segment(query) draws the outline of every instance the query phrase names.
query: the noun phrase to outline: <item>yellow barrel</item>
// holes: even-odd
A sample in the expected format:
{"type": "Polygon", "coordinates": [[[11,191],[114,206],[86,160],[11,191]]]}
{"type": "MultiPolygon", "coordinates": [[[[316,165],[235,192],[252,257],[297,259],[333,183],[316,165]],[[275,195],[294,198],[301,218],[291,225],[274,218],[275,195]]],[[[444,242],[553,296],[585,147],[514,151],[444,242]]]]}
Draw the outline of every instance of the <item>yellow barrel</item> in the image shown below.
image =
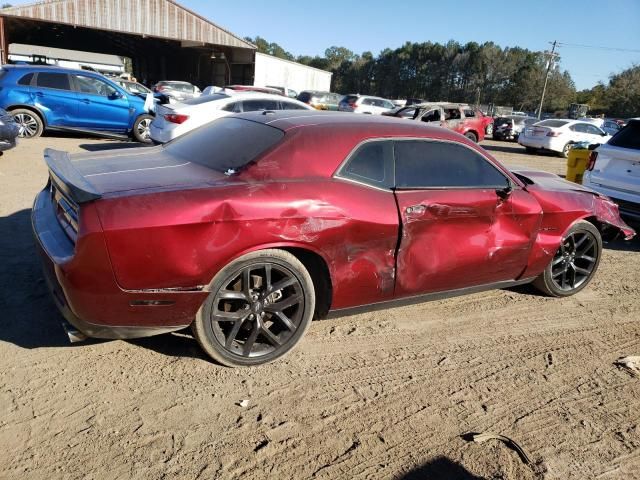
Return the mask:
{"type": "Polygon", "coordinates": [[[566,179],[575,183],[582,184],[583,175],[586,169],[588,162],[590,151],[591,150],[579,148],[573,148],[569,150],[567,162],[567,168],[566,179]]]}

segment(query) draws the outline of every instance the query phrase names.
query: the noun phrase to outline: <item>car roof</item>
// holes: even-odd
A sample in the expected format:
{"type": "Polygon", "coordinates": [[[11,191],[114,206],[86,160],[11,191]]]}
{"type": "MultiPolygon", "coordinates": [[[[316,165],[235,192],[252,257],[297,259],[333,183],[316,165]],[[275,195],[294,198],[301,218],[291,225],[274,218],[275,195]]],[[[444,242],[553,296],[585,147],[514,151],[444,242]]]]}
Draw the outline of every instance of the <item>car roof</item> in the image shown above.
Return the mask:
{"type": "Polygon", "coordinates": [[[1,67],[2,69],[19,71],[38,71],[38,70],[55,72],[56,73],[74,73],[91,74],[106,78],[112,80],[112,79],[99,72],[94,71],[90,70],[80,69],[74,69],[65,67],[61,67],[56,65],[39,65],[33,64],[31,65],[2,65],[1,67]]]}
{"type": "Polygon", "coordinates": [[[408,106],[413,107],[419,108],[427,107],[440,106],[444,108],[455,108],[459,107],[468,108],[472,108],[468,104],[448,102],[424,102],[408,106]]]}
{"type": "Polygon", "coordinates": [[[314,126],[323,126],[339,132],[349,127],[352,132],[360,131],[364,137],[371,136],[375,137],[394,136],[410,136],[460,140],[465,141],[464,137],[450,130],[425,124],[420,122],[408,122],[394,117],[373,115],[360,115],[341,112],[332,112],[311,110],[303,111],[281,111],[251,112],[238,114],[237,117],[269,125],[286,131],[314,126]]]}

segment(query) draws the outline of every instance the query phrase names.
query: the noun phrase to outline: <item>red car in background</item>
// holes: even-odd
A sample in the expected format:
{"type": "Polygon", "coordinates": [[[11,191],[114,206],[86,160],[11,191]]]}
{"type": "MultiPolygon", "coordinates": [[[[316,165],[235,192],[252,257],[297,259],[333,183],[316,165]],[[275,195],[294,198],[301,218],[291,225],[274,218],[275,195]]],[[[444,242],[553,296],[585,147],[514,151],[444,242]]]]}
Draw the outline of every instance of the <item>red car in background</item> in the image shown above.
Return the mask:
{"type": "Polygon", "coordinates": [[[196,340],[213,359],[230,366],[262,364],[283,356],[300,340],[314,317],[426,300],[533,282],[544,293],[562,298],[582,290],[594,276],[602,253],[602,240],[620,234],[629,239],[635,234],[619,217],[617,206],[604,196],[545,172],[510,172],[468,138],[445,129],[388,118],[331,113],[286,111],[249,113],[219,119],[160,147],[76,155],[50,150],[44,151],[50,177],[47,186],[36,198],[32,213],[33,227],[54,301],[67,319],[80,333],[101,338],[133,338],[192,327],[196,340]]]}
{"type": "Polygon", "coordinates": [[[397,108],[391,111],[383,113],[383,115],[396,117],[424,122],[431,125],[440,126],[452,130],[465,136],[469,139],[476,143],[484,140],[488,125],[493,125],[493,119],[487,116],[465,104],[438,102],[427,102],[419,104],[397,108]]]}

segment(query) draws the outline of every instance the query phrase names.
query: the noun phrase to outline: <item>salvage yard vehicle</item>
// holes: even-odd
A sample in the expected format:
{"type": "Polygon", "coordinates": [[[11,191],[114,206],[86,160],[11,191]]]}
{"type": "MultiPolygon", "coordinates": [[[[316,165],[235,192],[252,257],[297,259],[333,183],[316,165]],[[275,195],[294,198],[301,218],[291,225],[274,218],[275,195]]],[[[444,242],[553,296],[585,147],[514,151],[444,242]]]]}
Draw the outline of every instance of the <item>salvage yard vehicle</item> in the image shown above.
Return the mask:
{"type": "Polygon", "coordinates": [[[380,115],[396,108],[392,101],[378,97],[354,94],[344,96],[338,105],[338,111],[366,114],[380,115]]]}
{"type": "Polygon", "coordinates": [[[324,110],[335,111],[339,109],[339,104],[343,97],[342,95],[336,93],[321,91],[317,91],[307,90],[300,93],[297,98],[298,100],[310,105],[317,110],[324,110]]]}
{"type": "Polygon", "coordinates": [[[605,143],[612,137],[604,131],[588,122],[566,119],[547,119],[525,128],[518,137],[518,143],[526,148],[527,152],[536,153],[540,150],[546,150],[556,152],[567,158],[572,145],[579,142],[586,142],[590,144],[600,144],[605,143]]]}
{"type": "Polygon", "coordinates": [[[11,114],[0,108],[0,157],[4,151],[8,150],[16,146],[16,137],[18,137],[20,132],[20,128],[11,114]]]}
{"type": "Polygon", "coordinates": [[[600,146],[591,152],[587,169],[583,178],[583,184],[610,197],[618,204],[622,216],[635,224],[640,224],[640,118],[631,121],[606,144],[600,146]]]}
{"type": "Polygon", "coordinates": [[[408,106],[403,108],[384,113],[383,115],[415,120],[438,126],[452,130],[465,136],[476,143],[484,140],[485,130],[488,125],[483,114],[473,116],[464,112],[476,112],[465,104],[450,103],[442,102],[426,102],[421,104],[408,106]]]}
{"type": "Polygon", "coordinates": [[[511,115],[509,116],[499,117],[494,120],[493,139],[498,140],[517,140],[525,127],[533,125],[541,120],[534,117],[521,116],[517,115],[511,115]]]}
{"type": "Polygon", "coordinates": [[[152,89],[156,93],[160,93],[166,96],[170,103],[178,103],[192,98],[199,97],[201,93],[200,89],[188,82],[182,81],[160,81],[155,84],[152,89]]]}
{"type": "Polygon", "coordinates": [[[148,128],[152,118],[145,109],[145,101],[137,95],[128,92],[103,75],[90,71],[38,65],[31,66],[3,65],[0,70],[0,107],[11,113],[20,128],[20,138],[37,138],[46,130],[61,130],[88,133],[129,135],[141,142],[150,142],[148,128]]]}
{"type": "Polygon", "coordinates": [[[453,131],[391,118],[323,112],[251,112],[221,118],[160,147],[73,155],[46,149],[49,183],[36,197],[31,220],[53,299],[70,324],[70,334],[107,338],[142,337],[191,327],[195,337],[207,354],[226,366],[248,366],[270,362],[289,352],[302,338],[312,319],[358,311],[529,283],[549,295],[562,298],[579,292],[591,281],[601,260],[602,241],[620,234],[629,240],[635,232],[620,219],[616,205],[604,196],[545,172],[508,170],[475,143],[453,131]]]}
{"type": "Polygon", "coordinates": [[[150,135],[153,143],[165,143],[209,122],[221,117],[238,113],[256,111],[297,110],[314,110],[310,106],[294,99],[281,96],[248,91],[239,93],[221,93],[198,97],[181,103],[156,107],[156,116],[150,126],[150,135]]]}

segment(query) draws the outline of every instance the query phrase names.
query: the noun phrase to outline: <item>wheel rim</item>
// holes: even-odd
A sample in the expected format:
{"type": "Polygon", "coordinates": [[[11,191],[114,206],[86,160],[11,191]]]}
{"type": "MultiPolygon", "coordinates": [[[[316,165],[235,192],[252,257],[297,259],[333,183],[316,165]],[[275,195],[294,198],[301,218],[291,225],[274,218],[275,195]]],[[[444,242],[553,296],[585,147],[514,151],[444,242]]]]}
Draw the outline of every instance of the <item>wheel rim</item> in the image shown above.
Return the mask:
{"type": "Polygon", "coordinates": [[[566,144],[563,150],[563,152],[564,156],[568,156],[570,148],[570,144],[566,144]]]}
{"type": "Polygon", "coordinates": [[[597,240],[593,234],[585,231],[571,233],[565,238],[553,259],[551,268],[552,280],[556,287],[563,291],[570,291],[578,288],[588,281],[593,274],[597,263],[599,254],[597,240]]]}
{"type": "Polygon", "coordinates": [[[150,131],[151,119],[145,118],[138,123],[137,127],[137,131],[140,138],[145,139],[145,140],[150,138],[150,131]]]}
{"type": "Polygon", "coordinates": [[[24,113],[20,113],[16,115],[15,114],[14,119],[19,128],[19,137],[23,138],[27,138],[32,137],[36,135],[38,131],[38,121],[31,115],[24,113]]]}
{"type": "Polygon", "coordinates": [[[493,133],[493,125],[491,124],[490,123],[487,127],[487,133],[488,135],[492,135],[493,133]]]}
{"type": "Polygon", "coordinates": [[[226,351],[236,356],[247,358],[262,357],[286,349],[302,322],[305,302],[302,285],[293,272],[283,266],[269,263],[260,263],[244,267],[226,278],[215,296],[213,307],[210,314],[210,325],[217,341],[226,351]]]}

